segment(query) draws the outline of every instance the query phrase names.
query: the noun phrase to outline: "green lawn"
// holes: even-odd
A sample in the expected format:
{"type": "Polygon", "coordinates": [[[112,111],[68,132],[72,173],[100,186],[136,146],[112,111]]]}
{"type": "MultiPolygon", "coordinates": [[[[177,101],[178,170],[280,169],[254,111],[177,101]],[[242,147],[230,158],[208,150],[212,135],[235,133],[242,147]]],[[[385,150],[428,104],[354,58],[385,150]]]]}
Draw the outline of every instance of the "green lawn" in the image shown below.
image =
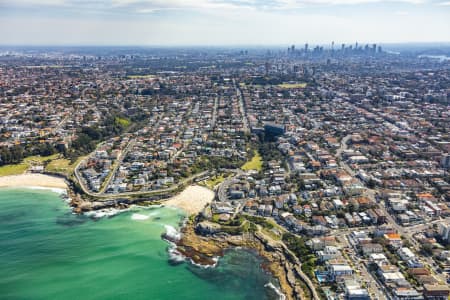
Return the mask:
{"type": "Polygon", "coordinates": [[[48,162],[45,166],[45,171],[59,173],[67,175],[71,175],[73,173],[75,166],[85,157],[80,157],[75,163],[71,164],[69,160],[64,158],[59,154],[55,154],[53,155],[44,157],[40,156],[31,156],[24,159],[22,163],[17,164],[13,165],[8,165],[0,167],[0,176],[16,175],[24,173],[30,166],[35,165],[41,165],[48,162]]]}
{"type": "Polygon", "coordinates": [[[24,163],[19,163],[21,164],[9,165],[1,166],[0,169],[0,177],[5,176],[14,175],[18,175],[24,173],[28,168],[28,164],[24,163]]]}
{"type": "Polygon", "coordinates": [[[24,159],[24,162],[30,164],[43,164],[44,162],[57,159],[59,156],[59,154],[52,154],[54,155],[46,156],[38,156],[40,155],[35,156],[31,156],[24,159]]]}
{"type": "Polygon", "coordinates": [[[17,175],[24,173],[30,166],[35,165],[42,165],[43,163],[47,161],[56,159],[59,155],[60,154],[55,154],[53,155],[44,157],[40,156],[31,156],[24,159],[21,163],[17,164],[1,166],[0,169],[0,177],[2,176],[17,175]]]}
{"type": "Polygon", "coordinates": [[[305,83],[282,83],[284,84],[279,84],[278,87],[285,89],[303,88],[304,88],[308,85],[305,83]]]}
{"type": "Polygon", "coordinates": [[[263,228],[261,231],[266,235],[273,239],[274,240],[279,240],[277,241],[281,240],[281,235],[277,233],[277,232],[272,229],[273,230],[270,230],[263,228]]]}
{"type": "Polygon", "coordinates": [[[254,151],[254,155],[251,160],[245,163],[241,168],[241,169],[245,171],[252,170],[261,171],[262,169],[262,165],[263,163],[262,158],[258,151],[254,151]]]}
{"type": "Polygon", "coordinates": [[[130,125],[131,121],[129,119],[118,117],[115,118],[115,123],[119,125],[124,128],[128,127],[130,125]]]}
{"type": "Polygon", "coordinates": [[[225,177],[221,174],[217,176],[215,176],[205,181],[205,185],[210,189],[212,190],[218,184],[224,181],[225,179],[225,177]]]}
{"type": "Polygon", "coordinates": [[[148,75],[132,75],[126,76],[130,79],[151,79],[156,77],[157,76],[150,74],[146,74],[148,75]]]}
{"type": "Polygon", "coordinates": [[[51,162],[46,165],[45,171],[50,172],[60,173],[68,175],[70,175],[73,173],[74,169],[76,166],[84,157],[80,157],[77,161],[72,164],[70,164],[70,160],[62,158],[52,160],[51,162]]]}

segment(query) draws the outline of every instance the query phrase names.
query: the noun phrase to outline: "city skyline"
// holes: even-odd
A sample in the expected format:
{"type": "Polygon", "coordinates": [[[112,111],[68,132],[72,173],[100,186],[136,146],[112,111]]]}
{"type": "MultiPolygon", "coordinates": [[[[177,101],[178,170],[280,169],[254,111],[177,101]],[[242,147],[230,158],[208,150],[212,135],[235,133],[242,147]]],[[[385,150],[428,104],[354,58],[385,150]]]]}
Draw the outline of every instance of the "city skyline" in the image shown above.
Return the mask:
{"type": "Polygon", "coordinates": [[[450,0],[15,0],[0,0],[0,250],[0,298],[10,299],[121,300],[173,299],[256,300],[272,299],[287,300],[450,300],[450,0]]]}
{"type": "Polygon", "coordinates": [[[140,0],[86,1],[56,0],[37,1],[31,0],[0,1],[0,44],[7,45],[100,45],[187,46],[204,45],[211,46],[234,45],[270,45],[301,44],[305,42],[312,44],[328,44],[332,41],[350,44],[356,41],[361,43],[449,42],[450,32],[450,2],[438,0],[287,0],[261,1],[252,0],[232,1],[214,1],[210,0],[192,1],[171,0],[167,1],[140,0]]]}

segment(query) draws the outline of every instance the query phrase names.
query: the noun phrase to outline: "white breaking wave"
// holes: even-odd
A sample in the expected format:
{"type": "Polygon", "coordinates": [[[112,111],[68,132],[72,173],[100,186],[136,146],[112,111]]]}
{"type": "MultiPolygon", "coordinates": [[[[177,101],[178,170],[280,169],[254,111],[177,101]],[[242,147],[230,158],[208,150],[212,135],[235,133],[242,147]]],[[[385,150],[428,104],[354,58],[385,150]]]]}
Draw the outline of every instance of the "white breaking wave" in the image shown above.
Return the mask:
{"type": "Polygon", "coordinates": [[[132,220],[146,220],[150,218],[150,216],[136,213],[133,213],[131,217],[132,220]]]}
{"type": "Polygon", "coordinates": [[[62,188],[43,187],[40,186],[24,186],[23,188],[29,189],[40,190],[50,190],[52,192],[56,193],[60,195],[67,194],[67,190],[62,188]]]}
{"type": "Polygon", "coordinates": [[[173,240],[177,241],[181,239],[181,234],[177,229],[170,225],[164,225],[164,226],[166,230],[165,236],[173,240]]]}
{"type": "Polygon", "coordinates": [[[123,212],[127,211],[129,209],[123,209],[110,208],[106,209],[101,209],[101,210],[85,212],[84,215],[97,219],[105,217],[111,217],[123,212]]]}
{"type": "Polygon", "coordinates": [[[275,291],[275,292],[279,297],[280,300],[285,300],[286,298],[286,296],[276,287],[270,282],[266,284],[265,283],[264,287],[270,288],[275,291]]]}
{"type": "Polygon", "coordinates": [[[211,259],[215,262],[211,265],[206,265],[195,263],[190,257],[189,259],[177,250],[177,245],[173,242],[181,240],[181,233],[174,227],[170,225],[165,224],[166,231],[164,235],[165,236],[164,240],[166,240],[169,244],[169,249],[168,249],[170,260],[176,262],[180,262],[189,261],[191,264],[201,268],[207,269],[208,268],[213,268],[217,266],[220,257],[214,257],[211,259]]]}
{"type": "Polygon", "coordinates": [[[170,260],[176,262],[184,262],[186,259],[186,257],[181,254],[177,249],[176,244],[170,241],[166,240],[170,245],[168,250],[169,254],[170,260]]]}
{"type": "Polygon", "coordinates": [[[159,204],[150,205],[146,206],[134,204],[131,206],[138,209],[149,209],[160,208],[164,207],[163,205],[159,204]]]}
{"type": "Polygon", "coordinates": [[[216,257],[212,258],[214,262],[214,264],[210,265],[204,265],[196,263],[191,259],[189,259],[177,250],[177,245],[169,240],[165,240],[169,243],[169,246],[168,251],[170,260],[177,263],[181,263],[187,261],[193,265],[204,269],[213,268],[217,266],[220,257],[216,257]]]}
{"type": "Polygon", "coordinates": [[[189,260],[191,264],[204,269],[213,268],[215,268],[217,266],[219,259],[219,257],[213,257],[212,259],[214,262],[214,264],[210,265],[204,265],[196,263],[191,259],[189,259],[189,260]]]}

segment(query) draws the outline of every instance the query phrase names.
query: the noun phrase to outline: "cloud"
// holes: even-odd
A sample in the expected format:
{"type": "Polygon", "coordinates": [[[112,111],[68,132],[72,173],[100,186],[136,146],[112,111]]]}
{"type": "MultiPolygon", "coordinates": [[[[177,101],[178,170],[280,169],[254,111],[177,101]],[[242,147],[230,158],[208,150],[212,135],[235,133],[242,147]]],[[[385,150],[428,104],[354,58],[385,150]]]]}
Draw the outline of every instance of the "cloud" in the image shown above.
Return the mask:
{"type": "Polygon", "coordinates": [[[37,5],[50,6],[63,6],[69,3],[65,0],[38,0],[40,1],[34,0],[16,0],[12,1],[6,0],[0,0],[0,6],[33,6],[37,5]]]}
{"type": "Polygon", "coordinates": [[[333,40],[347,43],[357,40],[361,42],[448,41],[450,24],[447,11],[438,5],[450,6],[450,0],[38,0],[0,0],[0,44],[38,44],[143,45],[249,45],[308,43],[327,43],[333,40]]]}
{"type": "MultiPolygon", "coordinates": [[[[0,6],[7,7],[20,7],[18,8],[31,7],[47,6],[68,8],[73,7],[78,7],[108,10],[133,8],[136,12],[151,12],[168,9],[208,10],[219,9],[257,9],[262,10],[279,9],[296,9],[311,6],[346,6],[367,4],[380,3],[378,4],[389,3],[418,4],[427,3],[432,0],[16,0],[12,1],[8,0],[0,0],[0,6]]],[[[449,5],[450,2],[443,2],[439,5],[449,5]]]]}
{"type": "Polygon", "coordinates": [[[291,8],[308,6],[321,5],[331,5],[335,6],[342,5],[340,6],[359,5],[363,4],[384,3],[393,3],[416,4],[420,4],[427,3],[429,0],[277,0],[276,3],[279,8],[291,8]]]}
{"type": "Polygon", "coordinates": [[[427,3],[429,0],[230,0],[157,0],[112,0],[111,2],[113,7],[129,7],[131,6],[144,8],[149,11],[167,9],[197,9],[201,10],[218,9],[251,9],[268,10],[273,9],[280,10],[297,9],[309,6],[346,6],[367,4],[380,3],[378,4],[387,3],[420,4],[427,3]]]}
{"type": "Polygon", "coordinates": [[[398,15],[405,16],[411,14],[407,11],[396,11],[395,14],[398,15]]]}
{"type": "Polygon", "coordinates": [[[168,9],[195,9],[199,10],[218,9],[233,9],[245,7],[249,7],[254,4],[253,1],[223,1],[201,0],[111,0],[112,7],[118,8],[122,8],[133,7],[138,9],[136,10],[140,12],[145,11],[152,11],[168,9]]]}
{"type": "Polygon", "coordinates": [[[48,45],[57,44],[88,45],[214,45],[279,45],[328,43],[333,40],[339,43],[353,43],[357,41],[361,43],[432,41],[448,41],[448,21],[445,14],[437,15],[430,18],[425,15],[416,15],[412,12],[408,17],[382,13],[383,23],[380,14],[358,15],[351,18],[345,15],[340,17],[322,14],[286,14],[256,11],[244,11],[230,14],[220,17],[206,15],[199,18],[195,17],[188,19],[163,17],[115,18],[98,18],[80,19],[59,17],[55,18],[22,18],[8,17],[0,18],[0,39],[2,44],[23,44],[48,45]],[[314,27],[310,24],[321,24],[314,27]]]}

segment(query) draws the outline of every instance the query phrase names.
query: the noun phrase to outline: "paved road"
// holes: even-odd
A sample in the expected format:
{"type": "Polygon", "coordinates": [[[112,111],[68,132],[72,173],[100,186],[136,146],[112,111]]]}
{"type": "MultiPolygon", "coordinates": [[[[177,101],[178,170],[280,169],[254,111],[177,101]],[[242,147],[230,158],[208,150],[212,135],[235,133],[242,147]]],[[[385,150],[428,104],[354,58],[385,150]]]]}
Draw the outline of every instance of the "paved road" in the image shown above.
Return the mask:
{"type": "Polygon", "coordinates": [[[222,202],[226,201],[228,200],[227,191],[229,186],[237,176],[242,175],[244,172],[242,170],[238,169],[233,169],[235,170],[229,170],[230,172],[234,172],[235,174],[236,175],[227,178],[219,185],[217,194],[218,196],[218,200],[222,202]]]}
{"type": "MultiPolygon", "coordinates": [[[[404,227],[398,224],[394,219],[387,209],[385,203],[381,201],[379,207],[383,212],[387,219],[389,225],[393,226],[398,233],[402,236],[406,238],[411,244],[412,248],[416,253],[420,253],[421,249],[421,246],[414,237],[414,233],[415,234],[424,230],[431,224],[438,223],[442,220],[436,220],[430,223],[417,225],[408,227],[404,227]]],[[[341,156],[343,151],[347,149],[347,142],[351,137],[351,135],[347,135],[342,139],[340,148],[336,151],[336,157],[340,158],[340,166],[345,170],[352,176],[355,177],[355,172],[343,161],[341,156]]],[[[436,278],[444,283],[446,279],[444,274],[437,272],[437,267],[433,266],[435,265],[433,258],[422,256],[421,254],[420,259],[430,266],[434,270],[436,278]]],[[[376,202],[375,196],[377,192],[373,189],[365,188],[364,195],[368,197],[371,201],[376,202]]],[[[365,186],[358,178],[354,178],[359,181],[361,185],[365,186]]]]}
{"type": "Polygon", "coordinates": [[[61,129],[67,122],[69,118],[69,116],[65,116],[61,122],[59,122],[59,123],[56,127],[52,129],[53,134],[54,133],[61,129]]]}
{"type": "Polygon", "coordinates": [[[132,196],[145,195],[149,195],[172,192],[176,190],[181,186],[193,181],[197,178],[200,178],[206,175],[210,171],[203,171],[205,172],[198,173],[186,178],[174,185],[168,188],[148,191],[124,192],[120,193],[106,194],[94,193],[86,189],[84,185],[81,186],[85,194],[92,197],[97,198],[97,200],[106,200],[116,198],[122,198],[132,196]]]}
{"type": "Polygon", "coordinates": [[[276,245],[284,249],[284,251],[288,252],[290,254],[294,261],[295,267],[294,265],[294,270],[305,284],[310,291],[312,295],[314,300],[319,300],[321,299],[315,287],[315,286],[309,277],[302,271],[301,266],[301,262],[298,258],[283,242],[279,240],[275,240],[263,232],[260,225],[257,225],[258,231],[257,233],[261,235],[264,239],[268,240],[271,244],[276,245]]]}
{"type": "Polygon", "coordinates": [[[237,95],[239,99],[239,106],[242,119],[243,122],[244,132],[249,133],[250,131],[246,114],[244,103],[244,99],[242,93],[242,92],[236,83],[235,79],[233,79],[233,83],[235,87],[237,95]]]}
{"type": "Polygon", "coordinates": [[[339,147],[336,152],[336,157],[339,158],[339,165],[352,176],[355,176],[356,173],[344,162],[341,156],[343,151],[347,150],[348,146],[347,143],[348,141],[351,137],[351,135],[346,135],[341,141],[340,149],[339,147]]]}
{"type": "Polygon", "coordinates": [[[363,281],[366,285],[372,299],[386,300],[387,299],[382,287],[382,286],[376,279],[369,271],[367,267],[356,253],[356,251],[351,244],[348,239],[348,235],[352,230],[347,231],[342,231],[335,236],[345,245],[345,249],[349,249],[351,257],[347,257],[349,261],[353,264],[353,268],[360,271],[360,276],[363,281]]]}
{"type": "MultiPolygon", "coordinates": [[[[79,169],[81,165],[84,161],[84,159],[83,159],[75,166],[74,170],[74,174],[84,193],[89,195],[91,193],[89,188],[86,185],[86,183],[84,179],[81,174],[80,175],[79,169]]],[[[102,142],[97,145],[95,150],[94,151],[94,152],[102,146],[106,142],[102,142]]]]}
{"type": "Polygon", "coordinates": [[[217,96],[214,101],[213,113],[211,121],[211,130],[214,130],[214,128],[216,124],[217,117],[218,103],[219,101],[217,96]]]}
{"type": "Polygon", "coordinates": [[[102,186],[99,192],[99,194],[103,194],[109,185],[112,179],[114,178],[115,174],[126,156],[131,148],[133,147],[135,143],[135,139],[131,139],[125,147],[121,153],[119,157],[114,164],[113,170],[109,171],[111,172],[108,177],[107,177],[105,182],[103,182],[102,186]]]}

